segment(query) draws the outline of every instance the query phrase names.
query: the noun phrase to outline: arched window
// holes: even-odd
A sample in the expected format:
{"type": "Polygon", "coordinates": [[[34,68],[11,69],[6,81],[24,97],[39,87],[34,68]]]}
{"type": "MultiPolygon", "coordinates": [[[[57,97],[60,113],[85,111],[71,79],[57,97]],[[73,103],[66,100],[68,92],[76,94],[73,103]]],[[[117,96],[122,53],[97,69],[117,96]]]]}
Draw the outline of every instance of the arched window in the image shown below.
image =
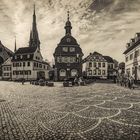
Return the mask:
{"type": "Polygon", "coordinates": [[[78,73],[79,72],[75,69],[72,69],[71,72],[71,76],[73,77],[77,75],[78,73]]]}
{"type": "Polygon", "coordinates": [[[59,75],[63,77],[66,76],[66,70],[62,69],[59,71],[59,75]]]}

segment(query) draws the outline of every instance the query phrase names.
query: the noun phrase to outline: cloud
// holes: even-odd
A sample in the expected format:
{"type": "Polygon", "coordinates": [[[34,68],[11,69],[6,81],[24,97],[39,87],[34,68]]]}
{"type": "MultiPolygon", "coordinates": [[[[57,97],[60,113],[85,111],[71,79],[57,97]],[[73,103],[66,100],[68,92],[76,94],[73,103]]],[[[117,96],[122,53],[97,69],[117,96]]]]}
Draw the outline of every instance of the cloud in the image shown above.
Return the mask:
{"type": "Polygon", "coordinates": [[[73,27],[72,34],[77,40],[84,52],[85,56],[94,51],[98,51],[106,55],[109,55],[120,61],[124,60],[123,52],[125,49],[125,45],[135,34],[140,28],[140,11],[139,7],[140,3],[140,0],[83,0],[41,0],[37,1],[29,0],[0,0],[0,40],[10,49],[14,50],[14,38],[16,34],[18,47],[28,46],[29,36],[30,31],[32,24],[33,4],[36,3],[37,25],[41,42],[41,48],[44,58],[52,61],[54,51],[61,38],[66,34],[64,28],[67,17],[67,10],[70,9],[70,17],[73,27]]]}

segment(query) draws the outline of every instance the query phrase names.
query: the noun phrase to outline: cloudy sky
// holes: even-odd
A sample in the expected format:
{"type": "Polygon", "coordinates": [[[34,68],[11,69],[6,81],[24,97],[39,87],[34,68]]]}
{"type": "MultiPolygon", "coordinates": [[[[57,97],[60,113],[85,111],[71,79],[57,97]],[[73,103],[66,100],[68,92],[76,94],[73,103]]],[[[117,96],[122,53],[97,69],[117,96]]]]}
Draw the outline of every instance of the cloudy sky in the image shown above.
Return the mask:
{"type": "Polygon", "coordinates": [[[0,39],[5,46],[14,51],[14,39],[16,35],[17,41],[17,47],[27,47],[29,40],[29,35],[32,24],[33,4],[36,4],[37,25],[41,44],[41,50],[43,55],[45,59],[52,61],[53,57],[53,53],[55,48],[61,39],[65,34],[64,27],[67,17],[67,10],[70,9],[70,18],[73,27],[72,31],[72,35],[76,38],[82,49],[85,55],[83,56],[85,57],[91,52],[97,51],[102,54],[111,56],[119,61],[124,61],[124,55],[122,54],[125,49],[126,43],[134,36],[136,32],[140,32],[140,0],[37,0],[0,0],[0,39]]]}

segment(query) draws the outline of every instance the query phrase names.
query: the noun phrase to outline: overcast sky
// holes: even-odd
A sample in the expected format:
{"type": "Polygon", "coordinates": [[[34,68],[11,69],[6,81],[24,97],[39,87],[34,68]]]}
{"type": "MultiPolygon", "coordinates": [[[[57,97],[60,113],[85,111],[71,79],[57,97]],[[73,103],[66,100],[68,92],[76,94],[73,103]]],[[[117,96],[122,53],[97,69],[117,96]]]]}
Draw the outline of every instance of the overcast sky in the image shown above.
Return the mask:
{"type": "Polygon", "coordinates": [[[105,55],[110,55],[115,59],[119,61],[124,61],[124,57],[123,52],[126,48],[126,44],[130,39],[130,38],[134,37],[136,32],[140,32],[140,0],[40,0],[36,1],[32,0],[0,0],[0,39],[5,46],[14,51],[14,41],[15,35],[17,38],[17,47],[26,47],[28,46],[30,30],[32,26],[33,5],[35,2],[36,6],[37,25],[41,44],[41,50],[45,60],[46,59],[52,62],[54,50],[62,37],[66,34],[64,28],[67,17],[67,10],[70,9],[70,18],[73,27],[72,31],[72,35],[76,38],[82,49],[85,55],[83,56],[85,57],[91,52],[97,51],[105,55]]]}

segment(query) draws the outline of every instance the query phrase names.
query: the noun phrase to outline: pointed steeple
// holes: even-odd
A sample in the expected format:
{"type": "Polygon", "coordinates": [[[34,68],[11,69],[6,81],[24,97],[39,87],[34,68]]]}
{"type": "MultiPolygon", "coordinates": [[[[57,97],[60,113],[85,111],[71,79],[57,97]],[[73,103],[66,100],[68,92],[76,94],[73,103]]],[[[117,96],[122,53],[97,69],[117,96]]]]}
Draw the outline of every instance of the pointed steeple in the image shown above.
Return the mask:
{"type": "Polygon", "coordinates": [[[66,34],[67,35],[71,35],[71,31],[72,27],[71,25],[69,13],[70,13],[68,10],[67,15],[67,21],[65,26],[66,34]]]}
{"type": "Polygon", "coordinates": [[[35,5],[34,3],[33,17],[32,30],[30,33],[30,36],[29,47],[38,47],[40,50],[40,42],[38,34],[37,26],[36,21],[36,16],[35,5]]]}
{"type": "Polygon", "coordinates": [[[34,6],[34,15],[36,15],[35,12],[35,3],[34,6]]]}
{"type": "Polygon", "coordinates": [[[30,48],[32,44],[32,30],[30,30],[30,35],[29,44],[30,48]]]}
{"type": "Polygon", "coordinates": [[[17,50],[16,38],[15,36],[15,47],[14,52],[18,51],[17,50]]]}

